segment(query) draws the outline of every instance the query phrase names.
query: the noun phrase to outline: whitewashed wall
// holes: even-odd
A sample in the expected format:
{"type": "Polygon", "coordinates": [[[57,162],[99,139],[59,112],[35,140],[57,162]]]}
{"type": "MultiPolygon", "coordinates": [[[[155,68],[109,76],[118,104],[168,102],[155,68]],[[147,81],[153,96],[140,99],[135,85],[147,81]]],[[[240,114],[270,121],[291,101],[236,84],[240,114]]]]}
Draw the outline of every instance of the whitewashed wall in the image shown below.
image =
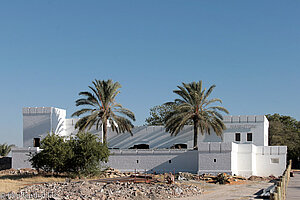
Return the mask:
{"type": "Polygon", "coordinates": [[[224,132],[224,142],[233,142],[242,144],[243,143],[253,144],[257,146],[268,146],[268,131],[269,125],[268,121],[266,117],[262,115],[243,115],[239,116],[224,116],[224,120],[223,121],[227,128],[224,132]],[[240,142],[236,141],[235,140],[235,133],[240,133],[241,135],[241,140],[240,142]],[[247,133],[252,133],[252,141],[250,142],[246,140],[247,138],[247,133]]]}
{"type": "Polygon", "coordinates": [[[268,175],[280,176],[284,172],[286,165],[286,156],[287,150],[286,146],[256,146],[252,144],[221,143],[199,143],[198,146],[199,155],[198,164],[199,168],[198,172],[199,174],[208,173],[216,174],[222,172],[226,172],[232,174],[240,175],[246,177],[253,175],[262,176],[270,176],[268,175]],[[278,158],[278,163],[271,162],[271,159],[277,161],[278,158]]]}
{"type": "MultiPolygon", "coordinates": [[[[164,126],[137,126],[132,129],[133,136],[129,133],[117,134],[116,132],[112,132],[110,128],[108,130],[108,137],[109,147],[113,148],[126,149],[135,145],[136,144],[149,144],[150,148],[169,148],[175,144],[187,144],[188,148],[193,148],[193,126],[185,126],[177,136],[171,136],[170,133],[166,132],[164,126]]],[[[77,132],[74,127],[78,119],[66,119],[66,110],[49,107],[41,107],[37,108],[33,107],[34,108],[23,108],[23,139],[24,147],[32,146],[33,137],[44,137],[49,132],[53,131],[57,134],[64,136],[75,135],[77,132]]],[[[259,146],[267,146],[268,144],[267,137],[268,139],[268,121],[264,115],[243,115],[241,116],[224,116],[224,123],[227,128],[221,137],[217,136],[214,132],[210,134],[199,135],[198,140],[200,142],[225,142],[250,143],[259,146]],[[252,133],[253,141],[249,142],[246,141],[246,133],[252,133]],[[235,141],[235,133],[241,133],[241,141],[239,142],[235,141]]],[[[101,129],[97,131],[95,126],[89,131],[102,136],[101,129]]]]}
{"type": "Polygon", "coordinates": [[[256,161],[255,154],[255,145],[249,144],[238,144],[237,158],[237,175],[248,177],[252,175],[257,175],[256,170],[255,172],[256,164],[255,166],[256,161]]]}
{"type": "MultiPolygon", "coordinates": [[[[193,126],[185,126],[181,132],[176,136],[172,136],[166,132],[163,126],[144,126],[136,127],[132,130],[133,136],[128,133],[118,134],[108,129],[108,139],[109,147],[116,148],[120,150],[112,150],[113,154],[109,159],[108,165],[114,168],[124,171],[131,171],[135,170],[142,171],[148,171],[155,170],[156,172],[173,171],[173,170],[203,173],[215,173],[224,172],[246,176],[254,175],[267,176],[272,174],[276,176],[281,175],[285,168],[286,156],[286,147],[268,147],[268,130],[269,124],[267,118],[262,115],[243,115],[239,116],[224,116],[224,123],[227,128],[221,137],[217,136],[213,131],[210,135],[205,134],[198,137],[198,151],[186,150],[172,150],[166,149],[176,144],[187,144],[189,150],[193,147],[193,126]],[[127,149],[137,144],[148,144],[151,150],[129,150],[127,149]],[[235,141],[235,133],[241,133],[241,142],[235,141]],[[252,141],[246,141],[247,133],[252,133],[252,141]]],[[[23,108],[23,147],[29,147],[33,146],[33,138],[39,137],[42,138],[49,132],[53,131],[57,134],[63,136],[75,135],[77,132],[74,127],[78,119],[66,119],[66,110],[49,107],[43,107],[41,108],[23,108]]],[[[13,168],[30,167],[24,160],[26,157],[26,151],[30,152],[31,150],[22,149],[13,151],[13,168]]],[[[95,125],[90,132],[97,134],[101,136],[101,128],[97,131],[95,125]]]]}
{"type": "Polygon", "coordinates": [[[15,169],[28,168],[32,168],[30,161],[29,163],[30,155],[30,154],[34,154],[40,151],[41,150],[37,147],[30,147],[28,148],[13,148],[12,151],[12,168],[15,169]]]}
{"type": "MultiPolygon", "coordinates": [[[[286,165],[286,147],[279,146],[269,147],[260,147],[250,144],[218,143],[199,143],[199,147],[198,151],[188,150],[169,150],[165,149],[157,150],[137,150],[131,149],[115,150],[111,150],[112,155],[109,158],[109,162],[104,165],[123,171],[142,171],[163,173],[164,172],[188,172],[201,174],[205,173],[216,174],[224,172],[238,175],[248,177],[252,175],[265,176],[273,175],[278,176],[282,175],[286,165]],[[278,163],[271,162],[271,159],[278,159],[278,163]]],[[[32,168],[28,161],[30,153],[35,153],[40,150],[37,148],[20,148],[12,150],[12,167],[16,169],[19,168],[32,168]]]]}
{"type": "Polygon", "coordinates": [[[204,142],[199,142],[198,145],[198,152],[199,156],[198,163],[198,174],[207,174],[205,173],[216,174],[221,173],[223,172],[231,174],[232,172],[232,159],[231,155],[232,147],[232,143],[219,143],[221,142],[214,143],[208,142],[202,143],[204,142]]]}
{"type": "Polygon", "coordinates": [[[109,161],[106,165],[121,171],[143,171],[152,172],[154,171],[159,173],[168,172],[177,172],[181,171],[182,172],[186,172],[197,173],[198,167],[198,152],[191,150],[111,150],[112,155],[109,157],[109,161]]]}
{"type": "Polygon", "coordinates": [[[266,147],[258,146],[256,148],[256,174],[262,176],[267,176],[272,175],[277,176],[282,174],[286,167],[286,159],[287,147],[285,146],[270,146],[266,147]],[[272,162],[273,159],[278,159],[279,162],[277,163],[272,162]]]}
{"type": "Polygon", "coordinates": [[[51,107],[30,107],[26,108],[23,108],[23,147],[32,147],[33,145],[33,138],[43,138],[49,133],[53,131],[55,134],[64,135],[65,131],[65,124],[66,112],[65,110],[51,107]]]}

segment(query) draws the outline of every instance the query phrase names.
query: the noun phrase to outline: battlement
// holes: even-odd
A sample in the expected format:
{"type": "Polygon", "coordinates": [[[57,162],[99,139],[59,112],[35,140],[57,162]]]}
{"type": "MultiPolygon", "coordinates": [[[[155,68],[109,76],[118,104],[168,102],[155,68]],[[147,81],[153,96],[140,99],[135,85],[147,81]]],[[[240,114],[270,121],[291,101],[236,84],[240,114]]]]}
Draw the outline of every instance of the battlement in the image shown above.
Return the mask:
{"type": "Polygon", "coordinates": [[[223,122],[226,123],[261,123],[268,119],[263,115],[242,115],[234,116],[228,115],[230,116],[224,116],[223,118],[223,122]]]}
{"type": "Polygon", "coordinates": [[[201,142],[199,143],[198,144],[198,150],[199,152],[214,153],[220,153],[231,152],[233,147],[232,148],[233,143],[231,142],[201,142]]]}
{"type": "Polygon", "coordinates": [[[202,143],[198,143],[198,151],[204,153],[224,153],[228,152],[249,153],[255,153],[258,155],[285,155],[287,152],[287,147],[285,146],[258,146],[251,144],[239,144],[231,142],[200,142],[202,143]]]}
{"type": "Polygon", "coordinates": [[[52,107],[26,107],[24,108],[23,109],[23,115],[26,114],[50,114],[52,109],[52,107]]]}
{"type": "Polygon", "coordinates": [[[63,109],[61,109],[53,107],[25,107],[22,109],[23,115],[38,114],[50,114],[54,112],[67,112],[63,109]]]}

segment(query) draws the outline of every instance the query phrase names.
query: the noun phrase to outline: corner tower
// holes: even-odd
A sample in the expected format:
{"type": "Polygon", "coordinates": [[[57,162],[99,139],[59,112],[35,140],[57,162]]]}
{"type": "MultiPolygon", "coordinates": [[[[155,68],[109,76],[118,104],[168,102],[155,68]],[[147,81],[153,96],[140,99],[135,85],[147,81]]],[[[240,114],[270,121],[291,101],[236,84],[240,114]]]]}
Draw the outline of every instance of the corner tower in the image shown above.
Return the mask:
{"type": "Polygon", "coordinates": [[[52,132],[60,135],[64,135],[65,131],[65,126],[66,110],[52,107],[24,107],[23,110],[23,147],[38,147],[40,140],[44,138],[48,133],[52,132]]]}

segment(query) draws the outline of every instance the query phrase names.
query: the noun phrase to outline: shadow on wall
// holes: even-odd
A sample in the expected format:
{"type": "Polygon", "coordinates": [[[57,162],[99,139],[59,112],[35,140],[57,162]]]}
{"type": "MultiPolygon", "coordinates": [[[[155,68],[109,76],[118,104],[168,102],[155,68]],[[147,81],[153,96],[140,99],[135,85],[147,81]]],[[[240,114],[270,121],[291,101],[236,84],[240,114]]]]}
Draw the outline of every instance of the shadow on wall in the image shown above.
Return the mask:
{"type": "Polygon", "coordinates": [[[153,173],[153,171],[159,173],[171,172],[173,173],[184,172],[197,173],[198,171],[198,151],[189,151],[184,153],[183,153],[167,161],[162,163],[151,170],[149,171],[148,169],[148,173],[153,173]]]}
{"type": "Polygon", "coordinates": [[[64,133],[64,119],[63,118],[59,118],[57,124],[56,128],[54,132],[56,134],[62,135],[61,134],[63,131],[64,133]]]}
{"type": "Polygon", "coordinates": [[[165,131],[164,127],[160,126],[154,127],[141,126],[143,127],[138,127],[133,129],[133,136],[132,136],[128,133],[117,134],[110,132],[109,131],[108,135],[115,135],[108,139],[109,145],[111,147],[115,148],[126,149],[131,147],[134,145],[141,143],[145,143],[149,144],[150,148],[169,148],[175,144],[178,143],[186,143],[192,139],[190,132],[190,128],[189,127],[185,128],[176,136],[171,136],[170,133],[166,132],[165,131]]]}
{"type": "Polygon", "coordinates": [[[39,137],[43,138],[44,137],[48,134],[50,126],[50,122],[49,117],[48,119],[46,115],[43,116],[45,117],[39,120],[36,120],[36,122],[28,126],[24,127],[23,132],[23,145],[26,146],[32,146],[33,144],[33,138],[39,137]]]}
{"type": "Polygon", "coordinates": [[[112,154],[109,159],[109,163],[107,165],[113,168],[117,169],[121,171],[136,171],[134,170],[150,173],[157,172],[155,173],[174,172],[179,172],[179,171],[183,172],[187,172],[198,173],[198,151],[190,150],[191,151],[181,150],[129,150],[119,150],[117,151],[112,151],[112,154]]]}
{"type": "MultiPolygon", "coordinates": [[[[113,148],[126,149],[138,144],[148,144],[151,149],[162,148],[170,148],[176,144],[188,144],[192,145],[193,137],[193,126],[187,126],[183,128],[177,136],[170,136],[172,135],[164,130],[166,129],[162,126],[143,126],[141,127],[136,127],[132,130],[133,136],[128,133],[117,134],[109,129],[108,136],[109,147],[113,148]]],[[[223,142],[222,138],[218,136],[213,132],[210,135],[206,134],[199,134],[198,139],[199,142],[223,142]]],[[[192,146],[188,146],[188,148],[192,148],[192,146]]]]}

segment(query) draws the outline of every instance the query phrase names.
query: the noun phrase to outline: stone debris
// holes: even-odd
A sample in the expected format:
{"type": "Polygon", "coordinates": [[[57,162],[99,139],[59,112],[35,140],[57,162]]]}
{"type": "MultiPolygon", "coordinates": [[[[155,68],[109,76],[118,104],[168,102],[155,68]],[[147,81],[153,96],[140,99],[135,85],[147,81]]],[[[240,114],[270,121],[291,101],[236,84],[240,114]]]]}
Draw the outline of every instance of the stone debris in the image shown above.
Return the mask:
{"type": "Polygon", "coordinates": [[[36,170],[31,168],[24,168],[22,169],[10,169],[2,170],[0,171],[0,175],[36,175],[40,173],[36,170]]]}
{"type": "Polygon", "coordinates": [[[270,177],[255,176],[251,176],[247,179],[249,180],[254,181],[270,181],[278,179],[274,176],[272,175],[268,176],[270,177]]]}
{"type": "Polygon", "coordinates": [[[152,183],[148,184],[144,183],[139,183],[139,184],[127,182],[123,183],[105,183],[82,181],[84,182],[77,182],[47,183],[36,185],[28,186],[22,189],[17,192],[13,192],[2,194],[2,199],[16,199],[20,200],[27,199],[35,199],[62,200],[73,199],[80,200],[87,199],[112,200],[121,199],[119,200],[132,199],[138,200],[145,199],[168,199],[176,197],[179,198],[201,194],[204,190],[198,186],[185,184],[162,184],[152,183]]]}
{"type": "Polygon", "coordinates": [[[234,182],[238,182],[245,181],[246,179],[245,177],[237,176],[233,176],[225,173],[221,173],[217,175],[205,174],[199,175],[186,172],[179,172],[176,177],[177,177],[177,180],[182,181],[196,180],[197,181],[205,181],[209,183],[213,183],[228,184],[233,184],[234,182]]]}
{"type": "Polygon", "coordinates": [[[119,170],[111,168],[107,168],[100,176],[99,174],[99,178],[112,178],[125,177],[129,176],[133,174],[132,172],[120,172],[119,170]]]}

